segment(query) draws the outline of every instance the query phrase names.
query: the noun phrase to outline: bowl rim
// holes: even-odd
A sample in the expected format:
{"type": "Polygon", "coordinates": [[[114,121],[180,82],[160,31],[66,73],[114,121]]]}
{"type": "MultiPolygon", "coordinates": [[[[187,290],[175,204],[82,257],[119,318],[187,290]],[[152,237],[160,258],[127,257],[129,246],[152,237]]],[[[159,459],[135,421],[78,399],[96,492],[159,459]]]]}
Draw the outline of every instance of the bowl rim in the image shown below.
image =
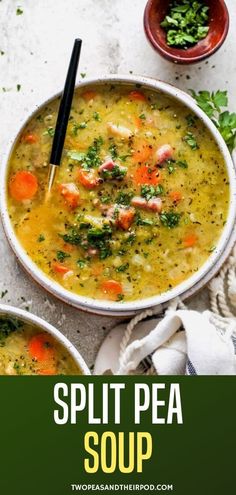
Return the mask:
{"type": "Polygon", "coordinates": [[[229,214],[216,248],[197,272],[177,286],[163,293],[147,298],[133,301],[123,302],[95,299],[79,295],[69,291],[49,277],[29,258],[16,236],[7,210],[7,181],[9,160],[17,140],[28,121],[42,108],[61,95],[61,91],[35,107],[29,114],[27,118],[22,118],[22,124],[15,137],[9,140],[9,144],[4,153],[0,174],[0,207],[2,222],[7,238],[17,258],[27,272],[39,285],[59,299],[75,307],[92,313],[108,315],[127,316],[148,308],[159,306],[185,293],[203,280],[205,276],[219,260],[223,254],[232,235],[234,225],[236,218],[236,171],[230,154],[225,142],[216,127],[208,117],[197,105],[194,99],[186,93],[176,87],[165,82],[143,76],[133,75],[109,75],[81,81],[76,88],[98,85],[118,84],[123,85],[137,85],[147,89],[162,92],[188,108],[202,120],[215,140],[224,159],[229,178],[230,188],[229,214]]]}
{"type": "Polygon", "coordinates": [[[67,351],[79,367],[81,370],[83,375],[90,375],[91,373],[89,369],[84,360],[79,352],[66,336],[53,326],[45,320],[28,311],[9,305],[4,304],[0,304],[0,316],[8,316],[17,318],[23,321],[34,325],[53,336],[67,351]]]}
{"type": "Polygon", "coordinates": [[[154,50],[158,51],[160,55],[166,59],[175,63],[179,63],[186,64],[196,63],[202,61],[206,59],[215,53],[221,47],[225,40],[227,36],[229,29],[230,21],[229,12],[226,4],[224,0],[217,0],[224,10],[226,17],[223,32],[221,37],[215,45],[204,53],[190,57],[186,57],[185,54],[188,50],[182,50],[184,54],[181,54],[181,50],[177,48],[169,47],[166,43],[164,48],[160,45],[158,41],[155,37],[151,28],[150,23],[150,14],[153,3],[157,0],[148,0],[148,1],[145,7],[143,19],[144,30],[147,37],[154,50]]]}

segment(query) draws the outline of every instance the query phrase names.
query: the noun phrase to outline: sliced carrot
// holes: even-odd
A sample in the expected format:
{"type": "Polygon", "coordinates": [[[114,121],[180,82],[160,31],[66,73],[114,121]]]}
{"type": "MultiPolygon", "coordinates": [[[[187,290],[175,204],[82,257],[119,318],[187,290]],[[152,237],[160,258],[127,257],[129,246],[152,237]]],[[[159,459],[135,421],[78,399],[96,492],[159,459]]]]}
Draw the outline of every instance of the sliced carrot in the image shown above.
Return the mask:
{"type": "Polygon", "coordinates": [[[196,244],[198,239],[197,235],[193,233],[188,235],[183,239],[183,243],[184,247],[189,248],[187,247],[192,247],[196,244]]]}
{"type": "Polygon", "coordinates": [[[179,191],[171,191],[169,194],[169,196],[174,203],[176,203],[182,200],[182,193],[179,191]]]}
{"type": "Polygon", "coordinates": [[[161,178],[160,171],[156,169],[152,169],[145,165],[143,165],[138,168],[137,169],[134,176],[134,180],[137,185],[149,184],[150,185],[157,185],[161,180],[161,178]]]}
{"type": "Polygon", "coordinates": [[[92,189],[96,187],[99,183],[99,179],[96,175],[95,169],[88,172],[88,171],[81,169],[80,169],[78,177],[79,182],[86,188],[88,189],[92,189]]]}
{"type": "Polygon", "coordinates": [[[12,176],[10,180],[9,187],[11,197],[17,201],[21,201],[29,199],[32,199],[35,195],[38,189],[38,181],[35,175],[28,171],[23,170],[18,172],[13,176],[12,176]]]}
{"type": "Polygon", "coordinates": [[[23,136],[23,141],[28,144],[34,144],[38,141],[38,137],[34,134],[32,133],[30,133],[23,136]]]}
{"type": "Polygon", "coordinates": [[[57,262],[53,262],[55,263],[52,263],[52,267],[53,271],[59,274],[63,274],[62,275],[67,273],[71,270],[70,269],[61,263],[57,262]]]}
{"type": "Polygon", "coordinates": [[[79,191],[74,183],[69,183],[67,184],[59,184],[58,187],[59,191],[64,198],[66,202],[70,209],[73,209],[77,208],[80,202],[80,195],[79,191]]]}
{"type": "Polygon", "coordinates": [[[133,122],[134,120],[134,124],[137,129],[140,129],[142,126],[143,120],[138,117],[134,117],[133,122]]]}
{"type": "Polygon", "coordinates": [[[153,153],[153,149],[152,148],[147,141],[143,140],[140,140],[136,149],[132,156],[133,160],[137,163],[141,163],[146,162],[149,160],[153,153]]]}
{"type": "Polygon", "coordinates": [[[126,209],[121,209],[118,214],[118,217],[116,222],[117,226],[123,229],[124,230],[128,230],[130,227],[134,219],[135,214],[135,210],[130,208],[131,209],[124,210],[126,209]]]}
{"type": "Polygon", "coordinates": [[[40,362],[43,361],[50,361],[53,359],[54,355],[54,349],[53,345],[52,340],[49,335],[42,333],[35,335],[30,339],[28,346],[28,348],[30,356],[40,362]]]}
{"type": "Polygon", "coordinates": [[[96,92],[92,90],[87,90],[89,91],[86,91],[81,95],[83,99],[87,102],[88,102],[96,97],[97,93],[96,92]]]}
{"type": "Polygon", "coordinates": [[[113,299],[117,299],[117,297],[119,294],[123,294],[123,290],[122,285],[118,282],[114,280],[110,279],[112,280],[104,280],[101,284],[101,288],[104,293],[110,298],[113,299]]]}
{"type": "Polygon", "coordinates": [[[141,101],[145,102],[146,101],[146,97],[143,93],[139,91],[134,90],[129,93],[129,99],[133,100],[134,101],[141,101]]]}

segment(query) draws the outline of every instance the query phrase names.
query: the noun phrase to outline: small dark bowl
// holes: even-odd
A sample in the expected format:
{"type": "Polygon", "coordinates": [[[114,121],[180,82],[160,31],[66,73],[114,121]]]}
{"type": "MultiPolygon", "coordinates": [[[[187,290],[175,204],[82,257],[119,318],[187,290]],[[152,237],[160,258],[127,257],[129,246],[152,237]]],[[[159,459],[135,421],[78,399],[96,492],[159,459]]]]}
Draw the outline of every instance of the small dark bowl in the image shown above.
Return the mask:
{"type": "Polygon", "coordinates": [[[160,53],[166,59],[175,63],[184,64],[189,64],[199,62],[207,58],[217,51],[223,43],[227,35],[229,27],[229,14],[226,6],[224,0],[205,0],[206,5],[210,6],[209,15],[209,31],[206,37],[190,48],[184,49],[173,48],[167,45],[166,38],[166,32],[160,25],[168,11],[169,5],[171,2],[168,0],[149,0],[146,6],[144,14],[144,28],[147,37],[154,49],[160,53]]]}

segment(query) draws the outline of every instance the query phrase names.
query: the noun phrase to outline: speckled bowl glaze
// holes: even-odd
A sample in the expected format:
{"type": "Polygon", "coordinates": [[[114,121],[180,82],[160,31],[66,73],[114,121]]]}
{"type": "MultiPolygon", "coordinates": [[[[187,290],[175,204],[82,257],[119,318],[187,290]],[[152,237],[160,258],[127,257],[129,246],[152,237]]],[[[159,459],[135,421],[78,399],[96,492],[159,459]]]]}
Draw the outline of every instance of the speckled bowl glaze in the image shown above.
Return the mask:
{"type": "MultiPolygon", "coordinates": [[[[161,81],[140,76],[109,76],[81,82],[80,87],[88,88],[93,85],[100,84],[108,86],[115,83],[133,88],[137,86],[160,92],[176,100],[184,105],[200,118],[218,145],[219,151],[223,156],[228,173],[230,186],[230,198],[228,218],[216,248],[201,268],[193,275],[183,282],[167,292],[147,298],[128,302],[116,302],[91,298],[78,295],[67,290],[44,274],[29,257],[19,242],[16,236],[10,220],[7,205],[7,180],[9,159],[16,142],[26,123],[25,121],[16,137],[12,140],[2,162],[0,177],[0,206],[3,225],[9,242],[17,258],[28,273],[45,289],[61,300],[77,308],[93,313],[116,316],[129,316],[147,308],[167,305],[169,301],[178,296],[185,298],[190,296],[203,287],[219,269],[229,253],[234,241],[234,227],[236,216],[236,177],[234,165],[226,144],[215,126],[190,96],[177,88],[161,81]]],[[[60,95],[56,94],[34,110],[29,119],[41,108],[60,95]]]]}
{"type": "Polygon", "coordinates": [[[78,366],[81,371],[83,375],[91,375],[90,371],[85,362],[80,354],[70,341],[59,331],[54,327],[44,320],[40,318],[35,315],[24,310],[7,305],[0,304],[0,316],[13,317],[18,319],[26,323],[33,325],[43,331],[47,332],[53,336],[67,351],[73,359],[78,366]]]}
{"type": "Polygon", "coordinates": [[[180,49],[169,46],[166,42],[166,32],[160,25],[167,13],[170,2],[170,0],[149,0],[146,6],[144,14],[144,28],[147,37],[154,49],[163,57],[172,62],[182,64],[190,64],[199,62],[209,57],[219,49],[225,40],[229,27],[229,14],[226,6],[224,0],[205,0],[205,2],[209,7],[209,31],[206,37],[187,49],[180,49]]]}

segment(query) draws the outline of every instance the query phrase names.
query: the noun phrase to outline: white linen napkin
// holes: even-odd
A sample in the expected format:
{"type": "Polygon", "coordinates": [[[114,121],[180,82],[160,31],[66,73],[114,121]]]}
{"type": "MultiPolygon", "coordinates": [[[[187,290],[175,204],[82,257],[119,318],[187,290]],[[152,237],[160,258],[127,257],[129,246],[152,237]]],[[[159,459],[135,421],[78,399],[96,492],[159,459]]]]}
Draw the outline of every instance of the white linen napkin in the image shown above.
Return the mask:
{"type": "Polygon", "coordinates": [[[147,336],[128,345],[121,358],[120,367],[118,374],[126,374],[137,368],[140,362],[148,356],[152,354],[152,361],[158,375],[180,375],[184,374],[195,375],[236,375],[235,337],[233,333],[236,328],[236,320],[232,319],[228,324],[226,331],[222,332],[210,321],[212,313],[208,311],[201,313],[191,310],[173,310],[171,309],[167,311],[165,316],[147,336]]]}

